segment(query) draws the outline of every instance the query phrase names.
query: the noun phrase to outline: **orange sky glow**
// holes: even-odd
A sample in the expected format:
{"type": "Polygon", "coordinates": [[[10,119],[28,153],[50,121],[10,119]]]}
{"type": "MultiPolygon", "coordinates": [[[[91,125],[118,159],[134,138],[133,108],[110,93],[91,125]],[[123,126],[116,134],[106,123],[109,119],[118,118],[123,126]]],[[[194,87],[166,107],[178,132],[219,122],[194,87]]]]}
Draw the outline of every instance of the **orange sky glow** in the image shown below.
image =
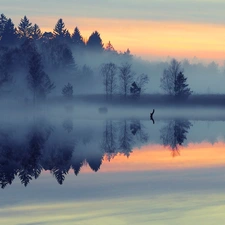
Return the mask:
{"type": "MultiPolygon", "coordinates": [[[[191,143],[185,147],[181,147],[179,153],[181,154],[174,157],[172,157],[172,152],[171,150],[160,145],[151,145],[143,147],[140,149],[133,149],[133,150],[128,159],[126,156],[120,155],[113,158],[110,162],[105,159],[104,160],[99,171],[98,172],[138,171],[170,170],[183,169],[188,169],[201,168],[212,167],[225,166],[225,143],[220,142],[213,144],[202,142],[204,143],[195,144],[191,143]]],[[[81,168],[81,173],[92,172],[88,165],[81,168]]]]}
{"type": "MultiPolygon", "coordinates": [[[[72,33],[75,26],[79,27],[82,36],[87,40],[92,32],[96,30],[100,32],[102,39],[105,44],[110,40],[114,47],[117,51],[124,51],[128,48],[130,49],[132,54],[139,56],[145,59],[165,59],[169,56],[181,59],[187,58],[191,59],[195,57],[202,59],[207,62],[214,60],[221,64],[225,61],[225,26],[219,25],[206,24],[181,22],[165,21],[130,20],[105,19],[89,18],[73,18],[67,17],[63,19],[67,28],[72,33]]],[[[57,21],[53,18],[49,17],[50,18],[31,18],[32,22],[40,24],[42,31],[52,31],[57,21]]]]}

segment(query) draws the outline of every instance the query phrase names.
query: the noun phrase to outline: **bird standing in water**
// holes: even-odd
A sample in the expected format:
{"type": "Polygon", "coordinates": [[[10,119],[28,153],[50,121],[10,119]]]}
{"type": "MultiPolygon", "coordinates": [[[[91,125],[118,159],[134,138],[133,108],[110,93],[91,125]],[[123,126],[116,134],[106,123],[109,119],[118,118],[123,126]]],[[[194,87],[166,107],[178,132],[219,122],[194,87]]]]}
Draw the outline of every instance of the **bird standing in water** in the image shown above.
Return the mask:
{"type": "Polygon", "coordinates": [[[150,112],[150,120],[154,121],[153,122],[153,125],[155,123],[153,117],[153,115],[155,111],[154,108],[151,114],[150,112]]]}

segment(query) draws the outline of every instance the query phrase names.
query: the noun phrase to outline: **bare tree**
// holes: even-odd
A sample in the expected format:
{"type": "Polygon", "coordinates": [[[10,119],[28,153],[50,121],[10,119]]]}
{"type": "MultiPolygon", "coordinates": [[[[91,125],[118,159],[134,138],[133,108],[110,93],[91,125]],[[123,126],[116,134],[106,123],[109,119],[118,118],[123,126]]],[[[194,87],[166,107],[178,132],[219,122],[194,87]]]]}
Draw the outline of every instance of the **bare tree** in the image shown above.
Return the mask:
{"type": "Polygon", "coordinates": [[[143,74],[140,74],[137,78],[136,82],[139,87],[141,88],[141,89],[142,94],[145,90],[145,85],[148,84],[149,80],[149,78],[147,74],[141,73],[143,74]]]}
{"type": "Polygon", "coordinates": [[[103,82],[105,90],[106,97],[107,99],[109,95],[111,100],[112,98],[112,96],[115,91],[117,87],[116,80],[117,66],[113,63],[106,63],[101,66],[101,73],[103,77],[103,82]]]}
{"type": "Polygon", "coordinates": [[[117,154],[116,149],[117,151],[116,138],[116,130],[117,132],[115,125],[112,120],[107,120],[105,126],[105,128],[103,134],[103,139],[101,145],[101,147],[106,156],[106,159],[109,161],[117,154]]]}
{"type": "Polygon", "coordinates": [[[119,76],[121,87],[121,92],[123,93],[124,97],[127,97],[131,83],[133,80],[134,74],[132,70],[131,69],[131,64],[127,63],[123,64],[120,68],[119,66],[119,76]]]}
{"type": "Polygon", "coordinates": [[[192,93],[188,87],[188,83],[187,85],[186,82],[187,78],[185,78],[183,72],[183,68],[181,67],[181,63],[176,60],[177,59],[172,59],[167,69],[164,70],[163,75],[161,79],[161,88],[168,94],[175,97],[183,97],[181,98],[187,97],[192,93]]]}
{"type": "Polygon", "coordinates": [[[128,127],[128,124],[126,120],[123,121],[125,122],[121,122],[120,134],[119,143],[119,148],[120,152],[124,154],[125,156],[129,157],[129,156],[132,151],[133,138],[132,135],[131,131],[128,127]]]}

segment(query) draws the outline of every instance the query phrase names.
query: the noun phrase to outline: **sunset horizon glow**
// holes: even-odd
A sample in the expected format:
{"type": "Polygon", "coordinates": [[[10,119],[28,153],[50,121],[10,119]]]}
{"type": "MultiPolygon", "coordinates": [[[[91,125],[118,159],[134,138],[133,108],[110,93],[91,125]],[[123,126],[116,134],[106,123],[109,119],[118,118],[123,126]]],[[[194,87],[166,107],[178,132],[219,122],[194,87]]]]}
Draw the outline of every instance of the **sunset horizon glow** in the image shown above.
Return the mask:
{"type": "MultiPolygon", "coordinates": [[[[85,41],[87,41],[89,37],[94,31],[98,31],[100,33],[104,46],[110,41],[111,43],[118,52],[124,52],[128,49],[132,52],[130,53],[145,60],[158,61],[166,61],[171,58],[175,58],[179,60],[187,59],[191,62],[198,61],[205,63],[215,62],[222,66],[224,65],[225,57],[225,46],[224,42],[225,38],[225,25],[221,24],[198,23],[183,21],[165,21],[121,19],[109,19],[77,17],[62,16],[62,17],[49,16],[49,17],[30,16],[28,18],[32,24],[38,24],[43,33],[46,32],[52,32],[58,19],[62,18],[65,24],[65,26],[72,35],[75,27],[78,27],[85,41]]],[[[11,17],[16,27],[17,27],[20,21],[19,17],[11,17]]]]}
{"type": "MultiPolygon", "coordinates": [[[[215,167],[219,167],[224,166],[225,152],[223,151],[225,147],[225,143],[219,142],[213,144],[206,142],[200,143],[190,143],[186,146],[179,146],[178,150],[174,156],[172,151],[169,147],[165,147],[159,144],[144,146],[139,149],[135,147],[129,157],[122,155],[117,155],[109,161],[105,157],[100,168],[98,172],[108,173],[113,172],[151,171],[172,170],[180,170],[195,169],[215,167]]],[[[87,164],[82,167],[80,173],[93,173],[87,162],[87,164]]],[[[74,173],[71,170],[70,173],[74,173]]]]}

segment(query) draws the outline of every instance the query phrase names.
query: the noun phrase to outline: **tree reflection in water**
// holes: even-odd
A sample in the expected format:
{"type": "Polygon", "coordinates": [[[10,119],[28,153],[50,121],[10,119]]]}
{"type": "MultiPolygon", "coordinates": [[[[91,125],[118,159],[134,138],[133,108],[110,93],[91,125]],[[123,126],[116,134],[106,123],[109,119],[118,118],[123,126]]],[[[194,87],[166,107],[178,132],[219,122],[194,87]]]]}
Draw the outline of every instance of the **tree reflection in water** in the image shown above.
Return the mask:
{"type": "MultiPolygon", "coordinates": [[[[134,147],[141,146],[148,143],[149,137],[141,121],[132,119],[134,120],[126,120],[118,121],[106,120],[103,126],[103,130],[99,129],[98,131],[88,126],[71,128],[71,120],[60,125],[59,128],[54,127],[44,120],[35,120],[32,125],[25,126],[25,129],[18,132],[5,129],[0,130],[0,185],[3,188],[12,183],[17,175],[22,183],[25,187],[34,179],[38,178],[43,170],[48,171],[53,175],[59,184],[63,184],[67,174],[72,169],[75,175],[78,175],[82,167],[88,165],[93,171],[97,172],[100,168],[104,159],[109,161],[117,155],[123,155],[129,157],[134,147]]],[[[191,124],[189,121],[181,120],[175,120],[169,122],[161,131],[161,138],[165,146],[170,146],[174,153],[178,151],[178,146],[182,144],[185,139],[191,124]]]]}
{"type": "Polygon", "coordinates": [[[180,145],[181,147],[183,143],[186,139],[186,137],[190,128],[192,125],[192,123],[190,121],[182,119],[176,119],[168,122],[160,131],[160,138],[162,141],[163,145],[170,148],[172,152],[172,156],[174,157],[178,155],[180,155],[179,148],[180,145]]]}

